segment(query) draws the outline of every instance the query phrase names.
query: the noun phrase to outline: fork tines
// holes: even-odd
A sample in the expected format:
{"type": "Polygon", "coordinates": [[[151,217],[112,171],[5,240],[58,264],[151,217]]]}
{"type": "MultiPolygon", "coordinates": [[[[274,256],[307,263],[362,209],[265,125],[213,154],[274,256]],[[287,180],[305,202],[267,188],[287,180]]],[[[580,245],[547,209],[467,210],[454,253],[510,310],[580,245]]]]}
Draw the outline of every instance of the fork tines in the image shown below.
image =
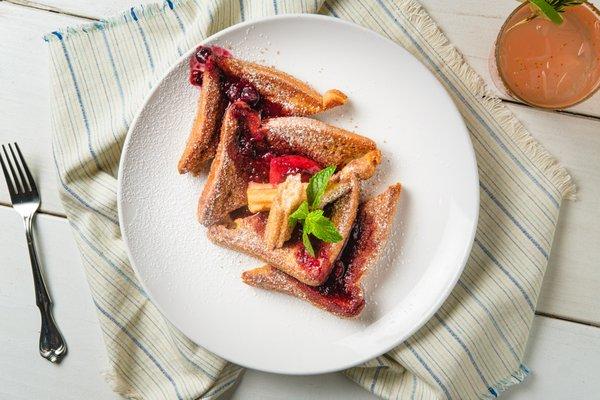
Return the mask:
{"type": "Polygon", "coordinates": [[[0,153],[0,162],[7,184],[9,192],[11,196],[33,192],[38,192],[33,178],[17,143],[5,145],[2,145],[3,155],[0,153]]]}

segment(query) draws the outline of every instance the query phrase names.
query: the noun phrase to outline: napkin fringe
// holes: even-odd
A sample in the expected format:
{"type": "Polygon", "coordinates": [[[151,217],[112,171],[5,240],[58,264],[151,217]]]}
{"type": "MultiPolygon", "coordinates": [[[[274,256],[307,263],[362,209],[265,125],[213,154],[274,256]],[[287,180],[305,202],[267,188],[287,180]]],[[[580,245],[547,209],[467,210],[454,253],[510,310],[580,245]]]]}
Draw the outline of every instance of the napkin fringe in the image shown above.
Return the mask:
{"type": "Polygon", "coordinates": [[[464,59],[463,55],[451,44],[446,36],[439,28],[422,6],[416,0],[409,0],[405,2],[397,4],[397,6],[441,56],[446,64],[440,68],[447,67],[460,77],[470,91],[508,134],[526,156],[532,160],[549,179],[563,198],[572,200],[576,199],[576,186],[569,172],[531,135],[514,115],[490,89],[485,82],[464,59]]]}
{"type": "Polygon", "coordinates": [[[520,365],[520,367],[508,377],[501,380],[494,386],[488,389],[490,393],[486,394],[481,397],[482,400],[494,399],[498,398],[501,394],[512,386],[523,382],[530,374],[530,370],[524,365],[520,365]]]}
{"type": "Polygon", "coordinates": [[[143,396],[135,390],[133,386],[126,382],[120,375],[115,373],[113,370],[102,372],[102,375],[113,391],[123,397],[127,399],[134,400],[143,400],[143,396]]]}

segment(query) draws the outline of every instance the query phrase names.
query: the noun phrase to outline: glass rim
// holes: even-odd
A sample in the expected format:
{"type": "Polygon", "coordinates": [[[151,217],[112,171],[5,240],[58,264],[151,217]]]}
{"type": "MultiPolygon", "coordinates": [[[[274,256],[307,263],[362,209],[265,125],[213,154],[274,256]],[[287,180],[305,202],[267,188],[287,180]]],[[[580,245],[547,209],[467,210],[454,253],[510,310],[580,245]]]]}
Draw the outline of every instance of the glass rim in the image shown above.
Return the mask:
{"type": "MultiPolygon", "coordinates": [[[[495,67],[504,88],[509,95],[515,99],[522,102],[527,105],[543,109],[552,110],[561,110],[575,106],[589,99],[600,90],[600,78],[593,89],[585,96],[581,99],[569,104],[558,107],[539,105],[526,100],[515,93],[508,85],[499,67],[499,39],[507,27],[508,23],[516,13],[520,11],[524,7],[528,7],[528,2],[524,2],[517,7],[516,7],[506,19],[502,25],[494,43],[494,60],[496,65],[495,67]]],[[[588,9],[595,14],[600,21],[600,10],[594,5],[588,1],[587,1],[577,6],[587,6],[588,9]]]]}

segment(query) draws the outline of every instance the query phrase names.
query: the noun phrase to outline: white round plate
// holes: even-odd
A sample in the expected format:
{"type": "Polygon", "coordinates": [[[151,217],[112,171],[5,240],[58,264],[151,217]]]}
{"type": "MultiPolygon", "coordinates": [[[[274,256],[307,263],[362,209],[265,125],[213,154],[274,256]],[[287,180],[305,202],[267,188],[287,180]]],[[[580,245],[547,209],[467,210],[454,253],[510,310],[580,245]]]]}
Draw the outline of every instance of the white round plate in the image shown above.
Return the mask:
{"type": "Polygon", "coordinates": [[[196,206],[205,178],[178,174],[176,167],[195,114],[199,90],[188,83],[188,54],[179,60],[152,92],[129,131],[121,158],[118,193],[119,221],[131,262],[145,289],[164,315],[194,342],[224,358],[242,366],[270,372],[290,374],[315,374],[344,369],[378,356],[405,340],[433,315],[452,290],[466,262],[474,238],[479,204],[478,178],[473,148],[461,117],[444,88],[424,66],[395,43],[361,27],[337,19],[312,15],[287,15],[236,25],[215,35],[206,42],[229,48],[238,57],[274,66],[305,81],[321,92],[336,87],[349,95],[350,103],[317,116],[323,120],[374,139],[384,155],[380,170],[369,187],[370,194],[384,190],[391,183],[402,181],[403,191],[392,235],[382,259],[364,280],[367,304],[359,319],[341,319],[296,298],[247,286],[239,279],[242,271],[262,265],[258,260],[212,244],[207,240],[206,229],[196,221],[196,206]]]}

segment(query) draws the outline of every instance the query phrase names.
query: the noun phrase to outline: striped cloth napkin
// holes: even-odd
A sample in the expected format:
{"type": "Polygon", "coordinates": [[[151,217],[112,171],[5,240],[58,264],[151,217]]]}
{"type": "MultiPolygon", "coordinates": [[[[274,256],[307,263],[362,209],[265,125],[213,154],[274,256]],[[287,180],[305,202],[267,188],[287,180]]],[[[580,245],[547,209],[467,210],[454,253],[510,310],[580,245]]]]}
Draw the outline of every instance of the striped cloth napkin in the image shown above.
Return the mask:
{"type": "Polygon", "coordinates": [[[474,246],[463,275],[444,305],[424,327],[397,348],[363,365],[344,371],[349,378],[384,399],[475,399],[496,397],[506,388],[523,380],[528,372],[522,360],[548,258],[562,198],[575,196],[571,178],[493,95],[442,34],[423,8],[415,0],[263,0],[171,0],[163,4],[133,8],[115,18],[47,34],[51,71],[53,148],[63,204],[77,240],[100,321],[112,369],[109,375],[116,391],[130,398],[157,399],[214,399],[233,387],[244,371],[191,342],[165,320],[141,287],[128,262],[117,221],[116,182],[119,157],[128,127],[150,89],[180,55],[216,31],[241,21],[279,13],[321,13],[356,22],[394,40],[423,62],[448,90],[462,114],[470,132],[478,160],[481,200],[480,218],[474,246]]]}

